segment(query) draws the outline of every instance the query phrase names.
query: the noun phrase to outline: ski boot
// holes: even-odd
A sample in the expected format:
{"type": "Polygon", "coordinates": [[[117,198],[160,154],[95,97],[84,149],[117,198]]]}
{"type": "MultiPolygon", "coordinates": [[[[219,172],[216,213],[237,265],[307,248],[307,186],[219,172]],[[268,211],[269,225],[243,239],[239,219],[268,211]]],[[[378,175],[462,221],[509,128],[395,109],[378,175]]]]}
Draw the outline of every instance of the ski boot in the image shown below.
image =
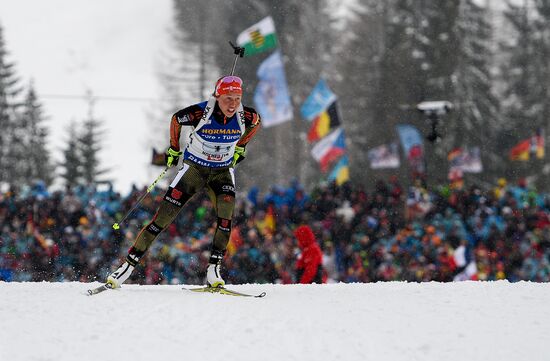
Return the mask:
{"type": "Polygon", "coordinates": [[[221,265],[223,258],[225,252],[221,251],[212,251],[212,255],[210,256],[209,263],[207,270],[207,286],[214,288],[222,288],[225,286],[225,282],[221,276],[221,265]]]}
{"type": "Polygon", "coordinates": [[[142,256],[144,252],[135,251],[132,247],[127,256],[125,261],[117,270],[112,273],[107,277],[106,286],[113,289],[120,288],[123,283],[130,277],[133,271],[139,262],[141,254],[142,256]]]}

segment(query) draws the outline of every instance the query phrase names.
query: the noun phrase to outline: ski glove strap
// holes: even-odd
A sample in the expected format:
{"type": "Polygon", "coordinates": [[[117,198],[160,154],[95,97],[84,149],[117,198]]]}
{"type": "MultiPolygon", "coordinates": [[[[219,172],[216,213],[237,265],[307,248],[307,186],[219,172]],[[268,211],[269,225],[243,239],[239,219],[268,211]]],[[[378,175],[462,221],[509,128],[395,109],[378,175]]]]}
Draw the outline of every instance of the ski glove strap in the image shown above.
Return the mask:
{"type": "Polygon", "coordinates": [[[165,163],[167,167],[171,167],[178,164],[179,158],[182,154],[182,151],[179,151],[175,150],[171,147],[169,147],[166,152],[165,155],[165,163]]]}
{"type": "Polygon", "coordinates": [[[235,167],[235,165],[242,161],[246,156],[246,152],[245,147],[235,146],[235,150],[232,163],[232,166],[235,167]]]}

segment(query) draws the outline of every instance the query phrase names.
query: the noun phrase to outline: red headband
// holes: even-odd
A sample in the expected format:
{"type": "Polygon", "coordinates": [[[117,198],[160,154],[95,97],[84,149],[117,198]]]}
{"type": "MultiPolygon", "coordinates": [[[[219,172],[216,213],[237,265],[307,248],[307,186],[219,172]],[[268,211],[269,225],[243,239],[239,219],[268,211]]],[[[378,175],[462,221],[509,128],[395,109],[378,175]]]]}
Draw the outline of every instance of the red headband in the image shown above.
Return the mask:
{"type": "Polygon", "coordinates": [[[217,98],[220,95],[230,93],[235,93],[242,94],[242,79],[236,76],[224,76],[217,81],[214,94],[217,98]]]}

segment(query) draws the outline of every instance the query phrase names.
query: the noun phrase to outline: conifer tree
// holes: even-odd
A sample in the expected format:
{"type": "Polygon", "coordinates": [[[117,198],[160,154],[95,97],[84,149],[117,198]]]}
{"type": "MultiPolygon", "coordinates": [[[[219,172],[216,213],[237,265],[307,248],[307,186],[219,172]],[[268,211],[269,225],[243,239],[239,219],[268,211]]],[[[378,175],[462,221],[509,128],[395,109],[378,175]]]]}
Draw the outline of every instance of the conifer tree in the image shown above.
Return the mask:
{"type": "Polygon", "coordinates": [[[102,169],[99,154],[101,150],[101,141],[104,131],[101,129],[102,123],[91,114],[82,124],[82,129],[78,138],[78,153],[80,157],[81,172],[83,183],[88,185],[100,183],[104,180],[100,178],[108,171],[106,169],[102,169]]]}
{"type": "Polygon", "coordinates": [[[21,163],[23,167],[22,172],[23,177],[29,182],[36,180],[43,180],[48,186],[53,181],[54,175],[54,168],[51,162],[50,153],[47,147],[48,143],[48,130],[44,124],[45,120],[43,113],[42,106],[37,97],[33,84],[30,83],[25,99],[21,108],[20,122],[25,125],[24,130],[24,134],[21,139],[24,147],[24,158],[21,163]]]}
{"type": "Polygon", "coordinates": [[[15,162],[22,160],[15,160],[8,155],[11,145],[15,142],[13,132],[16,120],[16,112],[19,104],[18,96],[21,91],[18,77],[15,71],[14,64],[8,61],[8,54],[4,40],[2,27],[0,25],[0,182],[6,182],[11,183],[11,176],[14,170],[17,166],[15,162]]]}
{"type": "Polygon", "coordinates": [[[491,71],[491,67],[494,62],[494,56],[490,46],[493,39],[493,31],[488,8],[481,6],[475,1],[463,0],[460,4],[456,28],[456,38],[459,45],[456,49],[456,62],[451,77],[453,93],[451,101],[455,104],[451,115],[444,125],[446,132],[441,148],[446,152],[456,147],[480,147],[486,170],[497,172],[505,163],[506,159],[498,148],[500,140],[497,134],[501,123],[499,115],[499,105],[494,90],[494,77],[491,71]]]}
{"type": "Polygon", "coordinates": [[[67,134],[68,136],[65,147],[63,149],[63,159],[59,165],[65,170],[61,174],[61,176],[64,180],[65,185],[68,187],[73,187],[83,183],[83,171],[81,161],[78,135],[75,122],[73,121],[69,126],[67,134]]]}
{"type": "MultiPolygon", "coordinates": [[[[503,109],[503,127],[499,133],[502,152],[507,155],[512,147],[522,140],[534,135],[538,128],[546,129],[547,135],[550,116],[550,93],[547,85],[550,78],[550,66],[548,59],[550,52],[550,6],[544,1],[529,1],[515,3],[509,2],[504,14],[508,25],[513,29],[513,36],[501,43],[500,50],[508,60],[502,64],[500,71],[504,80],[505,88],[501,95],[501,100],[503,109]]],[[[528,162],[517,162],[509,163],[508,171],[505,175],[511,179],[539,174],[543,168],[540,160],[532,159],[528,162]]],[[[547,189],[547,181],[539,176],[538,185],[547,189]]]]}

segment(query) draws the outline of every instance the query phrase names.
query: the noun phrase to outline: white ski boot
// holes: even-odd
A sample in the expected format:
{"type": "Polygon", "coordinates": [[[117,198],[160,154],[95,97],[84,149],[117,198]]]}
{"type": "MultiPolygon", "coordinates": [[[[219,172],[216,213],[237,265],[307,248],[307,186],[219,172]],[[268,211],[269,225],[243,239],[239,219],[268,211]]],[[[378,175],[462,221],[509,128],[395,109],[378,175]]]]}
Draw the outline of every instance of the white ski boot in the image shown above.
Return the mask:
{"type": "Polygon", "coordinates": [[[225,282],[221,276],[221,259],[220,262],[215,264],[209,264],[207,270],[207,282],[208,286],[215,288],[221,287],[222,289],[225,285],[225,282]]]}
{"type": "Polygon", "coordinates": [[[208,262],[207,275],[207,286],[215,288],[222,288],[226,285],[221,275],[221,266],[223,258],[225,254],[225,250],[221,251],[217,249],[212,249],[210,257],[208,262]]]}
{"type": "Polygon", "coordinates": [[[135,267],[139,261],[139,259],[132,259],[132,255],[128,255],[126,261],[115,271],[108,276],[106,282],[107,286],[113,289],[120,288],[123,283],[130,277],[135,267]]]}

